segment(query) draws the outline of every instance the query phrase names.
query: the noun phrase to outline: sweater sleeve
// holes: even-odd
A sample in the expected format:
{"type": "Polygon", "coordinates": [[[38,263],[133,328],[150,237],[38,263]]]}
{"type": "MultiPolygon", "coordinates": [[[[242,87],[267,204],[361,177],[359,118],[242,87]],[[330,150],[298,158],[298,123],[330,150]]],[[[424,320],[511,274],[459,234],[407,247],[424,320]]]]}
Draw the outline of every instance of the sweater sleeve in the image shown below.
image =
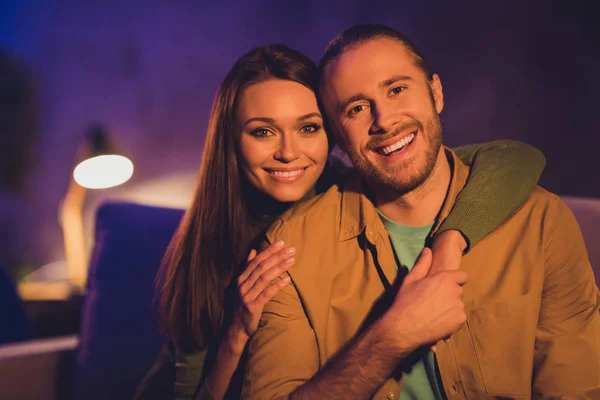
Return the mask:
{"type": "Polygon", "coordinates": [[[466,186],[460,192],[450,213],[441,225],[437,234],[447,230],[456,230],[462,233],[467,243],[465,253],[482,239],[516,212],[527,200],[531,191],[535,188],[545,165],[545,156],[537,149],[524,143],[510,140],[504,140],[481,144],[464,146],[454,149],[463,162],[471,167],[466,186]]]}
{"type": "Polygon", "coordinates": [[[185,352],[181,347],[176,347],[175,352],[175,384],[174,388],[176,400],[191,400],[196,394],[196,399],[208,400],[212,397],[198,397],[199,394],[208,389],[202,380],[203,371],[208,349],[205,348],[191,352],[185,352]],[[198,388],[198,393],[195,392],[198,388]]]}

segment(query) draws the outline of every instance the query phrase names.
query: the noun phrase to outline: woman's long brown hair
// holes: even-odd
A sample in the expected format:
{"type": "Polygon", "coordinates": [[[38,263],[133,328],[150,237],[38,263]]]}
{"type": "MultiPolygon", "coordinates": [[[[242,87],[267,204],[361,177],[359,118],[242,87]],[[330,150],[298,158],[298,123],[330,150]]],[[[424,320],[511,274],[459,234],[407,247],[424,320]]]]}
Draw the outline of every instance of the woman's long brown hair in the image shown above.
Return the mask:
{"type": "Polygon", "coordinates": [[[157,279],[160,301],[161,324],[168,337],[176,343],[204,347],[220,334],[224,316],[223,305],[225,290],[244,264],[250,244],[258,232],[250,228],[252,224],[245,187],[249,186],[239,169],[237,154],[236,109],[237,103],[244,89],[251,85],[273,79],[291,80],[302,84],[316,92],[316,68],[313,62],[301,53],[282,45],[271,45],[253,49],[238,60],[226,76],[218,89],[211,111],[195,195],[192,204],[187,210],[168,248],[157,279]]]}

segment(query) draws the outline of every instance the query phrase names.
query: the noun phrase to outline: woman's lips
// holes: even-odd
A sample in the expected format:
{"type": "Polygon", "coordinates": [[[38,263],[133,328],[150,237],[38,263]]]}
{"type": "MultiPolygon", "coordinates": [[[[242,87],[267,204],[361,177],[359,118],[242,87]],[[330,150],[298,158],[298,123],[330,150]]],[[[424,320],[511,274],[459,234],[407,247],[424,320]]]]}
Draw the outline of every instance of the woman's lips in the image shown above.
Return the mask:
{"type": "Polygon", "coordinates": [[[305,173],[308,167],[300,167],[302,168],[288,169],[275,169],[263,168],[269,175],[273,179],[278,182],[285,183],[289,183],[294,182],[300,179],[305,173]]]}

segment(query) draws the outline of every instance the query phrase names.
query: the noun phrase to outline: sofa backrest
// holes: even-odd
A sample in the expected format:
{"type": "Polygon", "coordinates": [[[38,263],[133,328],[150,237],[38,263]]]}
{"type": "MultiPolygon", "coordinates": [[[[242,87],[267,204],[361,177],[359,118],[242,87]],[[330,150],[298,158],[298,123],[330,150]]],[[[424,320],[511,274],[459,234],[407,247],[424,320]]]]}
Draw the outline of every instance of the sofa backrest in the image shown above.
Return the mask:
{"type": "Polygon", "coordinates": [[[88,274],[87,293],[83,309],[80,342],[77,354],[76,389],[76,398],[89,400],[100,399],[131,399],[139,382],[152,365],[164,341],[157,326],[157,307],[153,300],[155,292],[155,277],[168,244],[176,229],[184,211],[126,203],[106,203],[99,208],[96,218],[95,243],[88,274]]]}

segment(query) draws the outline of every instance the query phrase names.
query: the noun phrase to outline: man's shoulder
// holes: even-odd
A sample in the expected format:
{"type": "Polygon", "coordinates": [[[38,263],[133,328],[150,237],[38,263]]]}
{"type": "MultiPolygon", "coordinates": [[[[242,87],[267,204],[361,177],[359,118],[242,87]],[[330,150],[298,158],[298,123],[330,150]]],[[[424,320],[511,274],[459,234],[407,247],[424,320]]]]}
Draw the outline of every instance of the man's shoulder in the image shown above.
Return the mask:
{"type": "Polygon", "coordinates": [[[283,237],[285,233],[301,229],[304,231],[313,231],[334,230],[335,226],[334,222],[339,218],[340,209],[343,193],[343,188],[340,184],[335,184],[326,191],[308,200],[289,209],[276,220],[267,231],[268,238],[276,238],[283,237]]]}
{"type": "Polygon", "coordinates": [[[517,214],[525,212],[528,216],[529,221],[535,218],[541,219],[550,222],[554,219],[560,218],[561,219],[566,215],[570,218],[572,212],[566,203],[556,194],[547,190],[540,186],[536,186],[530,195],[528,199],[521,209],[517,214]]]}
{"type": "Polygon", "coordinates": [[[560,201],[560,197],[556,194],[547,190],[544,188],[538,185],[532,191],[528,200],[525,204],[534,204],[538,205],[547,203],[550,204],[555,202],[560,201]]]}

